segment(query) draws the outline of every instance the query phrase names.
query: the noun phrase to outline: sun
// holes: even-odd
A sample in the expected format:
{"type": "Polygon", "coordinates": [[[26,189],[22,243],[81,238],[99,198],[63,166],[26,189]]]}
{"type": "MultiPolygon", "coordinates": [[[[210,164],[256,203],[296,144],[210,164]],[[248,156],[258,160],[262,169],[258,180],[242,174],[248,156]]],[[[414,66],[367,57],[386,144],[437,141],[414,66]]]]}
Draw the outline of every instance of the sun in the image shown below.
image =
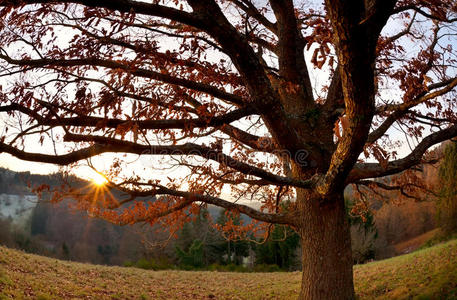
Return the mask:
{"type": "Polygon", "coordinates": [[[102,175],[96,172],[92,172],[88,177],[94,184],[98,186],[102,186],[106,184],[108,181],[105,176],[102,175]]]}

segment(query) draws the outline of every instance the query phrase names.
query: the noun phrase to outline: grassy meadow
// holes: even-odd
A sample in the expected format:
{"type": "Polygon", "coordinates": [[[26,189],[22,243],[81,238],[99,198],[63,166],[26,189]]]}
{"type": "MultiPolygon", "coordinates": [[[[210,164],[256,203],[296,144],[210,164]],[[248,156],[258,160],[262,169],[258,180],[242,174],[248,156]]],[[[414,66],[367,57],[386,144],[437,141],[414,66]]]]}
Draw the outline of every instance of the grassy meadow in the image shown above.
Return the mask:
{"type": "MultiPolygon", "coordinates": [[[[187,271],[151,271],[133,268],[101,266],[63,261],[25,253],[0,246],[0,299],[174,299],[293,299],[297,296],[301,277],[299,272],[257,273],[195,272],[187,271]]],[[[457,299],[457,239],[436,246],[405,255],[386,260],[355,266],[355,288],[359,299],[457,299]]]]}

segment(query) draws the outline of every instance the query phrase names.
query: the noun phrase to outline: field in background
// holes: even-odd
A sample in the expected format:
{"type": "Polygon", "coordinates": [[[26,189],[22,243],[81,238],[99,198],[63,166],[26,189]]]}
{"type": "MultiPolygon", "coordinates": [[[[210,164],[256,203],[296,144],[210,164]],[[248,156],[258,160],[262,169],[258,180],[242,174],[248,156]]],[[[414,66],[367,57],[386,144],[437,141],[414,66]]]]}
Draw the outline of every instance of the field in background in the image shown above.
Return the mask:
{"type": "MultiPolygon", "coordinates": [[[[170,299],[292,299],[297,296],[301,277],[299,272],[285,273],[233,273],[211,272],[161,271],[148,271],[132,268],[98,266],[64,261],[28,254],[0,246],[0,299],[170,299]]],[[[361,265],[355,267],[355,278],[356,292],[360,299],[457,299],[457,239],[449,242],[409,254],[382,261],[361,265]]]]}

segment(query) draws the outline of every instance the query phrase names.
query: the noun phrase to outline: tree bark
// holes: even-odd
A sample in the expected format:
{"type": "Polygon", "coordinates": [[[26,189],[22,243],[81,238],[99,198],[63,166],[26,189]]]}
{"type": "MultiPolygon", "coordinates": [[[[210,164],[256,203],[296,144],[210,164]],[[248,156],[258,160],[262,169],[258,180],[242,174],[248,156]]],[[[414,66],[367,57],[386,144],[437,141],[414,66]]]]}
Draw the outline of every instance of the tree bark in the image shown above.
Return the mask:
{"type": "Polygon", "coordinates": [[[302,281],[299,299],[324,299],[328,300],[335,299],[355,299],[353,280],[353,266],[349,225],[345,209],[343,191],[323,201],[303,190],[298,189],[298,202],[300,214],[297,229],[301,237],[302,251],[302,281]]]}

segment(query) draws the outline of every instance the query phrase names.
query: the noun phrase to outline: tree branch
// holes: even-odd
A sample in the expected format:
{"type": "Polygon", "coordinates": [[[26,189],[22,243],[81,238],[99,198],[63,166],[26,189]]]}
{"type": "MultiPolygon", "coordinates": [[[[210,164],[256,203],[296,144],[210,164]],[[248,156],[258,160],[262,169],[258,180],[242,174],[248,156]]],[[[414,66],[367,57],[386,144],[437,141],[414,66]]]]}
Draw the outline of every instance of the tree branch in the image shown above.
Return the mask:
{"type": "MultiPolygon", "coordinates": [[[[324,197],[345,186],[345,179],[353,167],[365,144],[367,138],[374,113],[375,94],[374,79],[374,66],[376,50],[376,42],[380,32],[373,31],[372,25],[362,23],[367,13],[365,6],[366,1],[357,1],[351,3],[347,1],[334,1],[326,0],[325,3],[332,26],[339,66],[338,70],[340,74],[345,106],[345,111],[349,124],[338,144],[336,149],[331,158],[330,165],[317,187],[318,192],[324,197]]],[[[375,26],[384,25],[387,19],[382,23],[375,26]]]]}
{"type": "Polygon", "coordinates": [[[127,65],[116,61],[100,59],[95,57],[75,59],[37,59],[35,60],[31,59],[17,60],[0,53],[0,58],[11,64],[24,67],[25,66],[36,68],[42,68],[50,66],[70,67],[75,66],[93,66],[102,67],[110,69],[121,69],[133,75],[156,80],[169,84],[182,86],[182,87],[197,91],[202,92],[215,97],[237,105],[243,105],[244,101],[241,97],[228,93],[213,86],[169,75],[154,71],[127,65]]]}
{"type": "Polygon", "coordinates": [[[0,112],[10,112],[16,110],[28,115],[36,120],[39,125],[50,126],[67,126],[90,127],[116,128],[119,126],[129,124],[135,124],[140,129],[175,129],[196,128],[217,127],[225,125],[247,116],[253,113],[253,108],[245,108],[232,111],[220,116],[204,118],[182,119],[152,120],[130,120],[114,119],[99,117],[85,116],[51,119],[44,117],[30,109],[27,108],[19,104],[14,103],[9,105],[0,106],[0,112]]]}
{"type": "Polygon", "coordinates": [[[375,112],[380,113],[388,111],[404,111],[432,99],[445,94],[449,92],[454,89],[457,85],[457,77],[455,77],[450,79],[440,82],[432,84],[426,87],[426,91],[414,99],[410,101],[404,103],[398,104],[388,104],[378,107],[375,112]],[[442,89],[436,91],[430,92],[431,91],[442,87],[442,89]]]}
{"type": "Polygon", "coordinates": [[[368,180],[361,180],[353,183],[357,185],[361,185],[365,186],[370,189],[374,189],[371,187],[375,186],[384,190],[391,191],[399,191],[403,196],[420,201],[422,200],[422,199],[414,195],[409,194],[406,190],[409,188],[414,188],[422,190],[435,196],[437,196],[437,194],[432,191],[421,186],[413,183],[407,183],[400,185],[388,185],[378,181],[368,180]]]}
{"type": "Polygon", "coordinates": [[[377,108],[377,112],[380,113],[388,111],[393,111],[376,130],[372,131],[369,135],[367,140],[367,144],[371,144],[383,136],[391,126],[393,124],[408,113],[410,108],[411,108],[434,98],[445,94],[451,91],[457,84],[457,78],[453,78],[441,82],[430,85],[427,88],[428,91],[443,87],[442,89],[429,93],[424,93],[420,95],[411,101],[399,104],[388,104],[377,108]]]}
{"type": "Polygon", "coordinates": [[[299,85],[302,88],[300,92],[304,94],[304,101],[309,105],[314,104],[314,99],[312,91],[312,87],[308,71],[303,52],[304,52],[305,42],[298,28],[297,19],[295,13],[293,1],[289,0],[271,0],[269,1],[277,20],[278,34],[279,42],[277,47],[278,51],[279,65],[279,74],[282,80],[288,83],[299,85]]]}
{"type": "Polygon", "coordinates": [[[117,11],[124,13],[134,13],[147,15],[161,17],[197,28],[201,25],[198,18],[192,13],[161,5],[131,0],[56,0],[52,1],[38,0],[5,0],[0,3],[0,7],[5,6],[19,6],[29,4],[55,4],[70,3],[81,4],[89,7],[100,8],[104,8],[117,11]]]}
{"type": "MultiPolygon", "coordinates": [[[[167,195],[181,197],[187,200],[178,205],[179,209],[181,209],[189,205],[193,202],[200,202],[215,205],[230,210],[235,210],[252,218],[257,220],[269,223],[286,224],[290,224],[290,217],[288,214],[280,213],[275,213],[273,214],[261,212],[246,205],[239,204],[217,197],[193,192],[174,190],[161,185],[154,184],[154,189],[143,191],[136,191],[123,188],[122,190],[127,193],[136,197],[142,197],[154,195],[167,195]]],[[[161,213],[159,217],[173,212],[178,208],[174,207],[161,213]]]]}
{"type": "Polygon", "coordinates": [[[279,101],[279,96],[268,78],[267,73],[259,58],[250,45],[247,39],[234,28],[224,15],[215,1],[211,0],[188,0],[195,12],[201,15],[205,23],[205,31],[217,41],[228,55],[243,78],[244,78],[247,89],[252,99],[252,104],[262,116],[266,126],[269,128],[274,138],[280,147],[288,149],[293,157],[298,152],[303,150],[303,143],[298,135],[294,126],[287,122],[288,117],[279,101]]]}
{"type": "MultiPolygon", "coordinates": [[[[270,153],[276,149],[275,145],[272,139],[265,137],[261,137],[251,134],[236,127],[232,125],[225,124],[219,128],[220,131],[226,134],[236,140],[252,148],[257,150],[266,152],[270,152],[270,153]]],[[[178,94],[182,94],[186,102],[190,104],[194,108],[198,109],[202,107],[202,104],[196,99],[192,97],[187,93],[177,88],[176,87],[178,94]]],[[[207,111],[207,109],[204,110],[207,111]]]]}
{"type": "Polygon", "coordinates": [[[450,127],[431,134],[423,139],[409,155],[404,158],[389,162],[385,167],[378,163],[357,163],[354,168],[350,173],[346,182],[348,183],[353,183],[362,179],[382,177],[398,173],[421,163],[423,154],[432,146],[439,143],[457,136],[457,124],[450,127]]]}
{"type": "Polygon", "coordinates": [[[244,11],[248,16],[254,18],[255,20],[274,33],[277,33],[277,24],[273,23],[267,19],[264,15],[261,14],[251,1],[247,0],[229,0],[232,2],[238,7],[244,11]]]}
{"type": "Polygon", "coordinates": [[[204,146],[191,143],[187,143],[180,145],[164,146],[154,145],[148,146],[135,143],[101,136],[85,135],[80,135],[67,133],[64,137],[64,141],[83,142],[93,142],[97,145],[105,145],[105,152],[122,152],[143,155],[194,155],[202,157],[206,159],[215,161],[247,175],[255,176],[268,181],[276,185],[290,185],[305,188],[311,188],[314,184],[314,180],[303,181],[292,178],[276,175],[259,168],[237,160],[217,150],[204,146]]]}
{"type": "Polygon", "coordinates": [[[394,9],[393,14],[396,14],[410,10],[412,10],[422,15],[423,16],[432,20],[443,22],[450,23],[457,21],[457,18],[446,18],[428,13],[425,11],[420,7],[415,4],[410,4],[412,5],[405,5],[394,9]]]}

